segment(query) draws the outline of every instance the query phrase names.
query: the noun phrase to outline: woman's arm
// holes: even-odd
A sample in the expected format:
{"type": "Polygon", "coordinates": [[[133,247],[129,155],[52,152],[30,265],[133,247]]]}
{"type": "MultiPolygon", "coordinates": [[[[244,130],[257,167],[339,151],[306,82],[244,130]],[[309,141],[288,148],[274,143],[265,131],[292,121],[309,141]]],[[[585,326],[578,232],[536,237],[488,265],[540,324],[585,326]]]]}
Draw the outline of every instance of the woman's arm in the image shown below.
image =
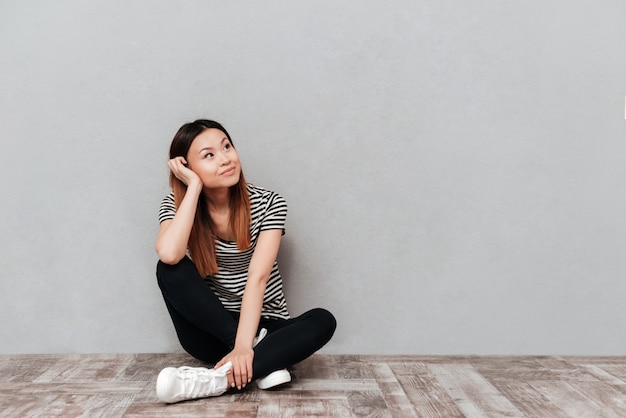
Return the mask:
{"type": "Polygon", "coordinates": [[[156,242],[156,249],[159,259],[166,264],[176,264],[185,256],[199,198],[203,184],[198,176],[184,165],[185,161],[182,157],[178,157],[168,162],[170,169],[175,176],[187,185],[187,190],[179,207],[173,219],[161,222],[156,242]]]}
{"type": "Polygon", "coordinates": [[[215,365],[216,369],[230,360],[233,365],[234,384],[239,388],[243,387],[252,380],[253,342],[259,325],[265,291],[268,280],[278,253],[283,230],[267,230],[260,233],[248,270],[248,275],[243,297],[234,350],[215,365]]]}

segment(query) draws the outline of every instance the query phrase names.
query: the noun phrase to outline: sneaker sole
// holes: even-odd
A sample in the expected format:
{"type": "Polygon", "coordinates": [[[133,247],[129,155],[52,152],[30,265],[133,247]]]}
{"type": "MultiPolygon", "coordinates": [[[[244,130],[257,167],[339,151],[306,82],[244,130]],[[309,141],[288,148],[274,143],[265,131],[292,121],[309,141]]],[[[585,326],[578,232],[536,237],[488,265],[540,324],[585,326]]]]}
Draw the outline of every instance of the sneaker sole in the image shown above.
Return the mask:
{"type": "Polygon", "coordinates": [[[274,372],[263,378],[257,380],[257,386],[261,389],[265,390],[287,383],[291,381],[291,377],[290,373],[286,370],[279,370],[274,372]]]}
{"type": "Polygon", "coordinates": [[[173,403],[175,401],[168,392],[169,388],[169,379],[172,374],[176,372],[177,369],[173,367],[169,367],[162,370],[159,374],[157,379],[156,390],[157,396],[160,401],[168,403],[173,403]]]}

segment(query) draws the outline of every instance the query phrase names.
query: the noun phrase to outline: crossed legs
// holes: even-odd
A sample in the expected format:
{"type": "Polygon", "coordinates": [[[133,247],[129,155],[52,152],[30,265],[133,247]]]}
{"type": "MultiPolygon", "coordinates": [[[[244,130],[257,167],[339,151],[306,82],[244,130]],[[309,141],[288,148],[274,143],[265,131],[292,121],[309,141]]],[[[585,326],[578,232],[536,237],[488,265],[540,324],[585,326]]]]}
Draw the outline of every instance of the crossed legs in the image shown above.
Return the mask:
{"type": "MultiPolygon", "coordinates": [[[[208,363],[216,363],[233,349],[237,330],[238,314],[226,310],[198,272],[190,259],[186,257],[175,265],[168,265],[159,261],[157,268],[157,279],[180,342],[183,348],[194,357],[208,363]]],[[[292,319],[272,319],[262,318],[258,328],[267,328],[268,334],[254,349],[255,353],[253,361],[253,378],[263,377],[274,371],[289,367],[307,358],[326,344],[332,336],[336,327],[336,320],[331,313],[318,307],[292,319]]]]}

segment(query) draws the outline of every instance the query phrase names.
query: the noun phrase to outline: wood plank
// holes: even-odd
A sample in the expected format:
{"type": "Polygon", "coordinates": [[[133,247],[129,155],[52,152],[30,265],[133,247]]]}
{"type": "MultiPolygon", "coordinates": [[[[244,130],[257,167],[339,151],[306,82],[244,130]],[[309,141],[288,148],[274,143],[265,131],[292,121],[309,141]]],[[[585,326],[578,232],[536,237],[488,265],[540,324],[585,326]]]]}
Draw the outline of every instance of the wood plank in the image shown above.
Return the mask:
{"type": "Polygon", "coordinates": [[[375,376],[376,380],[388,409],[393,417],[399,417],[416,416],[417,413],[389,365],[385,363],[373,363],[371,369],[375,376]]]}
{"type": "Polygon", "coordinates": [[[466,415],[472,417],[522,417],[523,415],[506,397],[493,386],[469,364],[433,364],[428,366],[429,370],[453,399],[458,408],[466,415]]]}
{"type": "Polygon", "coordinates": [[[546,418],[544,417],[557,418],[567,418],[568,416],[561,410],[550,402],[544,395],[539,392],[530,384],[524,381],[513,379],[509,381],[500,380],[494,383],[494,386],[522,412],[527,417],[546,418]]]}
{"type": "Polygon", "coordinates": [[[623,380],[618,378],[613,374],[609,373],[606,369],[595,364],[591,364],[589,365],[580,365],[579,367],[586,372],[600,381],[605,383],[620,391],[621,393],[626,394],[626,382],[623,380]]]}
{"type": "MultiPolygon", "coordinates": [[[[0,363],[0,382],[16,381],[18,382],[25,381],[31,381],[35,379],[61,360],[68,356],[55,356],[45,355],[41,356],[25,355],[19,355],[15,356],[2,356],[3,360],[0,363]]],[[[80,358],[77,355],[75,359],[80,358]]]]}
{"type": "Polygon", "coordinates": [[[344,400],[339,401],[335,400],[317,399],[314,400],[284,399],[277,400],[263,400],[259,405],[257,417],[261,418],[312,417],[325,417],[348,418],[352,416],[348,403],[344,400]]]}
{"type": "Polygon", "coordinates": [[[310,379],[324,379],[328,380],[333,379],[338,379],[338,367],[333,356],[325,355],[315,355],[294,366],[292,370],[292,377],[296,380],[302,377],[310,379]]]}
{"type": "Polygon", "coordinates": [[[618,414],[596,403],[573,387],[567,382],[545,381],[539,382],[529,382],[530,385],[553,405],[561,411],[565,416],[582,418],[621,417],[618,414]]]}
{"type": "Polygon", "coordinates": [[[337,374],[340,379],[371,379],[374,377],[370,367],[370,362],[360,356],[347,356],[336,356],[335,362],[337,374]]]}
{"type": "Polygon", "coordinates": [[[347,391],[357,391],[378,390],[379,386],[376,379],[340,379],[332,380],[310,379],[298,379],[283,387],[284,390],[298,390],[321,391],[338,391],[342,392],[347,391]]]}
{"type": "Polygon", "coordinates": [[[626,382],[626,359],[623,363],[619,364],[604,364],[598,365],[601,369],[612,375],[623,382],[626,382]]]}
{"type": "Polygon", "coordinates": [[[134,394],[145,390],[146,386],[146,382],[129,382],[112,381],[108,382],[78,382],[50,383],[31,383],[27,382],[15,383],[0,383],[0,392],[14,392],[15,395],[31,396],[42,395],[49,393],[57,395],[71,394],[76,393],[91,395],[102,393],[130,393],[134,394]]]}
{"type": "Polygon", "coordinates": [[[626,357],[624,356],[562,356],[560,357],[571,363],[576,364],[624,364],[626,357]]]}
{"type": "Polygon", "coordinates": [[[124,355],[92,355],[79,357],[71,356],[59,360],[55,365],[51,367],[43,373],[34,381],[39,383],[55,381],[78,382],[92,382],[116,380],[121,376],[132,361],[132,356],[124,355]]]}
{"type": "Polygon", "coordinates": [[[600,406],[603,410],[607,411],[607,416],[622,417],[626,417],[626,397],[623,392],[602,381],[574,381],[569,383],[572,387],[582,394],[592,402],[600,406]]]}
{"type": "Polygon", "coordinates": [[[392,416],[391,412],[388,409],[381,390],[376,390],[358,391],[350,391],[345,394],[348,403],[353,416],[367,418],[391,418],[392,416]]]}
{"type": "Polygon", "coordinates": [[[495,357],[487,357],[479,359],[473,359],[471,363],[479,373],[491,382],[502,381],[506,382],[511,381],[560,381],[570,379],[589,380],[590,376],[582,370],[576,365],[562,360],[558,358],[544,357],[527,357],[517,358],[495,357]]]}
{"type": "Polygon", "coordinates": [[[16,394],[11,391],[7,391],[0,389],[0,418],[30,417],[31,416],[44,416],[43,412],[50,401],[56,397],[54,395],[40,396],[24,396],[20,394],[16,394]]]}
{"type": "Polygon", "coordinates": [[[155,403],[133,403],[126,411],[123,416],[125,418],[142,418],[151,417],[155,418],[164,417],[179,417],[183,418],[202,417],[216,418],[231,417],[257,417],[258,403],[244,403],[228,401],[223,397],[216,398],[209,398],[171,404],[155,403]]]}
{"type": "Polygon", "coordinates": [[[407,397],[413,405],[416,411],[416,416],[427,417],[439,417],[446,418],[463,417],[462,413],[448,394],[436,379],[430,372],[424,363],[416,363],[407,362],[403,363],[390,363],[390,367],[396,376],[407,397]]]}

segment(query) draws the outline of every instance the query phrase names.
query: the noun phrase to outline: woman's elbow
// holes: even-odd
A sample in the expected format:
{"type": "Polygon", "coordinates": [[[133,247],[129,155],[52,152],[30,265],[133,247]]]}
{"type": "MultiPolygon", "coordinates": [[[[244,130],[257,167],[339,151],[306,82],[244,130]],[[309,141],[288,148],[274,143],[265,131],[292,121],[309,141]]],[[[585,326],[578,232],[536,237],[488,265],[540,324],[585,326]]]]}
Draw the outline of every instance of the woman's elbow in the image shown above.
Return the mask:
{"type": "Polygon", "coordinates": [[[157,246],[156,250],[159,260],[164,263],[170,265],[175,265],[183,259],[185,254],[180,254],[179,252],[160,248],[157,246]]]}
{"type": "Polygon", "coordinates": [[[264,288],[267,284],[269,280],[270,274],[268,271],[267,273],[263,272],[249,271],[248,274],[248,280],[247,278],[248,283],[256,285],[261,287],[264,288]]]}

